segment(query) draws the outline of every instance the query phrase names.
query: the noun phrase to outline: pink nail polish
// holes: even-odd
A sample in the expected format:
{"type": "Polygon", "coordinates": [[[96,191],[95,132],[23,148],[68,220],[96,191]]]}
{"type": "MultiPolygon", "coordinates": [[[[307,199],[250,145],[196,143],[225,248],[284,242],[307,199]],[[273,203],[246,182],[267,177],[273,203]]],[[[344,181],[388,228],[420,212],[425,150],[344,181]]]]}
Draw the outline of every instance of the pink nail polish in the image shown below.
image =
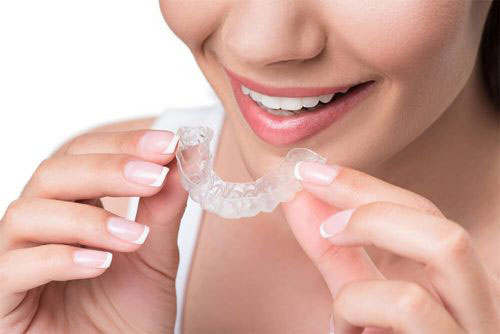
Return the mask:
{"type": "Polygon", "coordinates": [[[100,269],[107,268],[110,266],[112,259],[112,253],[108,252],[99,251],[93,250],[81,249],[73,252],[73,259],[74,263],[85,267],[98,268],[100,269]]]}
{"type": "Polygon", "coordinates": [[[144,161],[129,161],[125,166],[124,170],[124,174],[125,178],[132,182],[136,183],[140,185],[144,185],[158,187],[162,185],[165,178],[169,169],[167,167],[163,166],[157,164],[144,161]]]}
{"type": "Polygon", "coordinates": [[[294,172],[294,176],[299,180],[318,185],[329,185],[334,179],[338,173],[338,167],[329,165],[326,165],[314,162],[300,161],[295,165],[294,172]]]}
{"type": "Polygon", "coordinates": [[[179,137],[170,131],[152,130],[147,132],[140,140],[139,145],[140,149],[146,152],[165,154],[172,154],[175,150],[179,137]]]}
{"type": "Polygon", "coordinates": [[[114,216],[109,218],[106,225],[107,230],[113,235],[123,240],[131,242],[137,244],[143,244],[149,232],[149,227],[146,225],[139,224],[129,220],[119,217],[114,216]]]}
{"type": "Polygon", "coordinates": [[[320,226],[320,233],[323,238],[329,238],[343,231],[345,228],[350,218],[354,211],[354,209],[349,209],[347,210],[339,211],[325,220],[320,226]]]}

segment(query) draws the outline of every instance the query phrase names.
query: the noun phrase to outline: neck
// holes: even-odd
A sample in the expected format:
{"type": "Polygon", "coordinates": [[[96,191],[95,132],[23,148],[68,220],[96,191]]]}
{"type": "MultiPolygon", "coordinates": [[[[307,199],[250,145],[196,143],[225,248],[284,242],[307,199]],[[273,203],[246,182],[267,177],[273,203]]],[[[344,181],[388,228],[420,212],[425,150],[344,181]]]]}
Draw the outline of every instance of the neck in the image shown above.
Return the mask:
{"type": "Polygon", "coordinates": [[[417,193],[433,201],[449,219],[458,222],[467,228],[476,227],[479,220],[490,221],[499,216],[500,207],[496,204],[499,197],[499,175],[500,159],[498,154],[499,124],[499,113],[486,94],[476,66],[467,84],[455,100],[436,122],[412,143],[389,160],[376,167],[370,174],[394,184],[417,193]]]}

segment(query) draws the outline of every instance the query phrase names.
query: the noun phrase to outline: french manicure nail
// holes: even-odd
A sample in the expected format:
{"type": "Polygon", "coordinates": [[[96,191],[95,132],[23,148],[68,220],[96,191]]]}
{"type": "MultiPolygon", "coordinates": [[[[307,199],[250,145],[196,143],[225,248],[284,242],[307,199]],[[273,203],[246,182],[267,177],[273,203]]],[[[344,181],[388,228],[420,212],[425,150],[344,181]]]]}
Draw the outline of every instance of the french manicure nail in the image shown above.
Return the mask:
{"type": "Polygon", "coordinates": [[[140,149],[146,152],[158,153],[163,154],[172,154],[175,150],[179,137],[178,135],[174,135],[174,133],[167,131],[152,130],[147,132],[140,140],[139,145],[140,149]]]}
{"type": "Polygon", "coordinates": [[[170,154],[174,153],[175,149],[180,138],[179,135],[176,134],[169,143],[167,147],[163,153],[166,154],[170,154]]]}
{"type": "Polygon", "coordinates": [[[329,238],[343,231],[345,228],[350,218],[354,211],[354,209],[350,209],[346,210],[340,211],[327,218],[320,226],[320,235],[324,238],[329,238]]]}
{"type": "Polygon", "coordinates": [[[110,217],[107,222],[106,225],[107,230],[113,235],[123,240],[131,242],[137,244],[143,244],[149,232],[149,228],[147,225],[139,224],[129,220],[119,217],[110,217]]]}
{"type": "Polygon", "coordinates": [[[169,170],[168,167],[162,166],[157,164],[144,161],[130,161],[125,165],[124,172],[124,176],[130,181],[141,185],[145,185],[157,187],[161,186],[169,170]]]}
{"type": "Polygon", "coordinates": [[[314,162],[303,161],[299,161],[294,168],[294,176],[299,180],[307,182],[318,185],[329,185],[334,179],[338,173],[338,167],[336,166],[326,165],[314,162]]]}
{"type": "Polygon", "coordinates": [[[102,269],[107,268],[110,266],[112,259],[112,253],[108,252],[92,250],[82,249],[74,252],[73,255],[73,261],[77,264],[86,267],[97,268],[102,269]]]}

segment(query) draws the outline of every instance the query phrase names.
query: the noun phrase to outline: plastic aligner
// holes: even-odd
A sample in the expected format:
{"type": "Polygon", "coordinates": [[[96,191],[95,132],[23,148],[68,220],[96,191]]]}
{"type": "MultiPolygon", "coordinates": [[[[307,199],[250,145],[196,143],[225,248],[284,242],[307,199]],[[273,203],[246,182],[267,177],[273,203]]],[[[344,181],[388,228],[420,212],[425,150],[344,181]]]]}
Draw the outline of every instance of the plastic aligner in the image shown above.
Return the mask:
{"type": "Polygon", "coordinates": [[[212,156],[209,145],[213,137],[213,131],[208,127],[180,127],[176,133],[180,136],[176,155],[178,168],[180,172],[181,182],[192,200],[200,204],[202,208],[225,218],[231,218],[252,217],[261,212],[272,212],[280,202],[292,200],[296,192],[302,189],[301,183],[293,176],[295,164],[300,161],[311,161],[325,164],[326,159],[320,155],[306,148],[292,148],[279,165],[263,176],[252,182],[237,183],[224,181],[214,172],[212,164],[212,156]]]}

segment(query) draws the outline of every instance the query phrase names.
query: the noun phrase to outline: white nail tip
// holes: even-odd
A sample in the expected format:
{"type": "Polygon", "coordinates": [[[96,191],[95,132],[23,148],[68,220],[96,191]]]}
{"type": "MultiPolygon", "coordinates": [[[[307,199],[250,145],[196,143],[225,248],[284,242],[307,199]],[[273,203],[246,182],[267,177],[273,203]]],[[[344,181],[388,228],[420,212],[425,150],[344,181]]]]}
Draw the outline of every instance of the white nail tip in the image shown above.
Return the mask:
{"type": "Polygon", "coordinates": [[[145,241],[148,235],[150,230],[149,226],[145,225],[144,224],[144,228],[143,232],[140,237],[136,239],[133,243],[138,244],[143,244],[145,241]]]}
{"type": "Polygon", "coordinates": [[[299,180],[302,181],[303,181],[303,178],[300,176],[299,169],[300,164],[304,163],[302,162],[304,161],[300,161],[296,163],[294,167],[294,177],[299,180]]]}
{"type": "Polygon", "coordinates": [[[323,238],[327,239],[325,238],[329,238],[333,235],[329,233],[324,229],[324,224],[323,222],[320,226],[320,234],[323,238]]]}
{"type": "Polygon", "coordinates": [[[108,268],[110,265],[112,261],[113,255],[112,257],[112,253],[108,252],[106,252],[107,257],[106,258],[104,262],[99,266],[98,267],[98,268],[103,269],[108,268]]]}
{"type": "Polygon", "coordinates": [[[156,180],[152,183],[151,182],[150,186],[158,187],[162,185],[165,178],[169,170],[168,167],[166,167],[164,166],[160,174],[156,180]]]}
{"type": "Polygon", "coordinates": [[[167,147],[163,153],[164,154],[170,154],[174,153],[176,147],[179,140],[179,135],[175,135],[171,140],[167,147]]]}

